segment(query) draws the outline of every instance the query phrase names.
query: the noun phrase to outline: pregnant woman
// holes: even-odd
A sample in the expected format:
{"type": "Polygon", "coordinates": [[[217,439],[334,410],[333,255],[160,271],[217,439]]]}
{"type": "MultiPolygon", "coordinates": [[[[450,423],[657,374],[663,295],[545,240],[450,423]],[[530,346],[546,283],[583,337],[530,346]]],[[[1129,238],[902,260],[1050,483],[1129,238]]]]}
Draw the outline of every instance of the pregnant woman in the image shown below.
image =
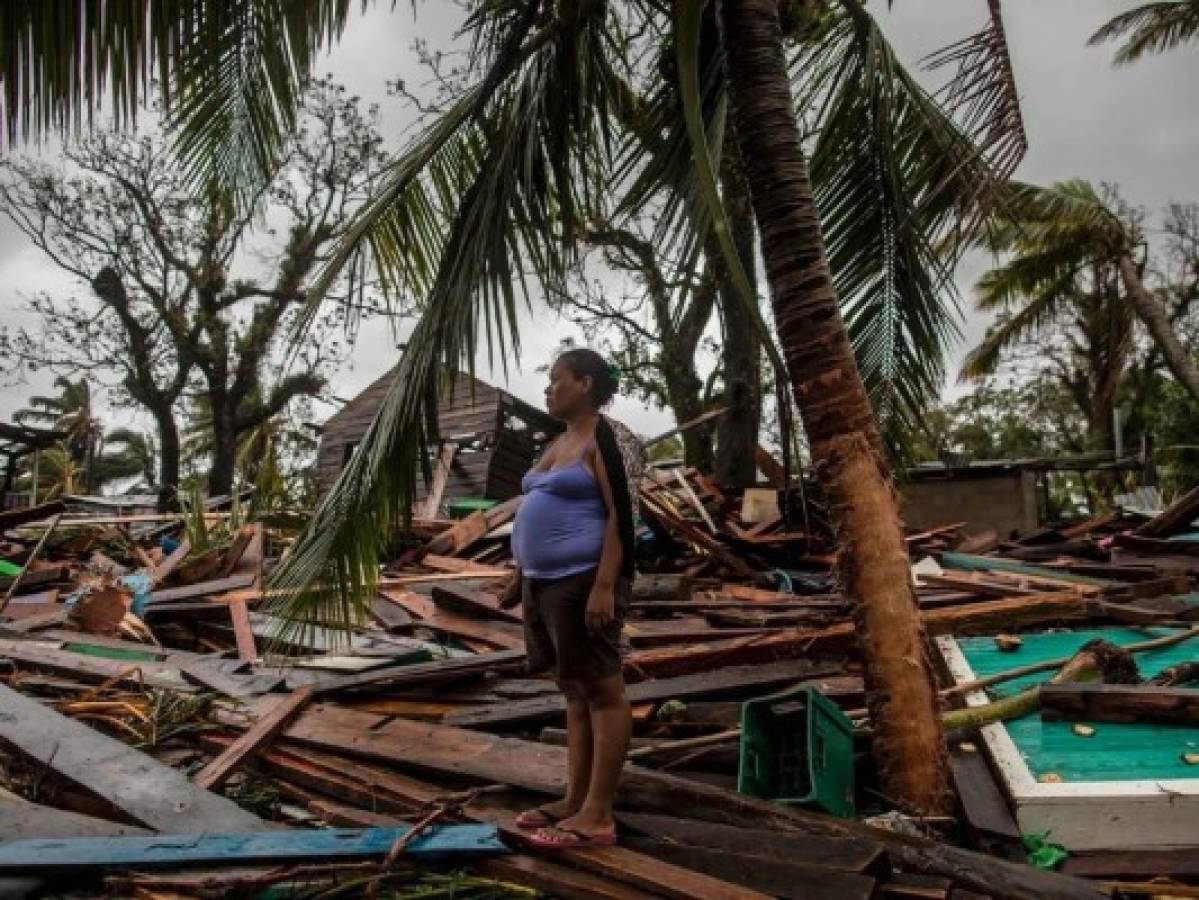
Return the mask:
{"type": "Polygon", "coordinates": [[[530,671],[551,671],[567,702],[568,784],[565,798],[525,812],[517,820],[518,826],[533,831],[532,842],[542,847],[565,848],[615,843],[613,800],[630,738],[631,714],[623,680],[620,641],[633,578],[633,500],[630,489],[639,475],[640,448],[628,430],[599,413],[617,392],[618,378],[599,353],[577,348],[560,354],[552,368],[546,394],[547,411],[567,428],[523,479],[524,499],[515,520],[512,543],[518,571],[503,600],[508,607],[523,602],[525,635],[530,671]]]}

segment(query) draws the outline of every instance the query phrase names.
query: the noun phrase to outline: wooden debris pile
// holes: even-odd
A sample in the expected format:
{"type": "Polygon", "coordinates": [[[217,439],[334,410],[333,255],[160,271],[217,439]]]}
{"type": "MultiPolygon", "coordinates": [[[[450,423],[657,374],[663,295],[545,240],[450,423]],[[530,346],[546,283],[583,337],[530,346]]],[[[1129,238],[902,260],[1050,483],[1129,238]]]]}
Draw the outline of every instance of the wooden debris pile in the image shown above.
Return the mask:
{"type": "MultiPolygon", "coordinates": [[[[412,525],[419,542],[383,569],[367,620],[349,635],[317,627],[277,648],[264,578],[277,551],[268,529],[212,515],[204,547],[179,516],[76,521],[49,507],[0,519],[0,557],[16,570],[0,586],[8,595],[0,628],[0,737],[4,782],[0,876],[94,885],[120,895],[227,896],[291,884],[300,893],[443,890],[452,896],[669,897],[1060,897],[1110,897],[1116,878],[1199,880],[1193,864],[1146,872],[1091,869],[1097,880],[1078,880],[1028,866],[986,763],[953,747],[962,818],[935,822],[898,816],[873,789],[865,692],[850,613],[833,576],[834,546],[816,503],[796,489],[728,493],[695,471],[654,472],[640,490],[642,571],[633,592],[625,670],[635,715],[635,741],[618,802],[622,846],[538,855],[513,823],[515,812],[565,789],[564,704],[551,680],[525,674],[521,610],[502,610],[497,599],[510,572],[508,536],[518,499],[454,520],[419,518],[412,525]],[[818,689],[856,723],[853,750],[858,813],[890,827],[876,827],[737,793],[741,702],[801,686],[818,689]],[[46,865],[50,838],[57,840],[59,869],[46,865]]],[[[1199,507],[1152,518],[1118,514],[1004,543],[951,525],[909,537],[924,623],[930,635],[1005,634],[1084,622],[1167,624],[1199,622],[1187,530],[1199,507]]],[[[1092,700],[1073,697],[1055,701],[1062,714],[1092,700]]],[[[961,693],[946,687],[947,709],[961,693]]],[[[1190,716],[1185,705],[1162,715],[1190,716]]]]}

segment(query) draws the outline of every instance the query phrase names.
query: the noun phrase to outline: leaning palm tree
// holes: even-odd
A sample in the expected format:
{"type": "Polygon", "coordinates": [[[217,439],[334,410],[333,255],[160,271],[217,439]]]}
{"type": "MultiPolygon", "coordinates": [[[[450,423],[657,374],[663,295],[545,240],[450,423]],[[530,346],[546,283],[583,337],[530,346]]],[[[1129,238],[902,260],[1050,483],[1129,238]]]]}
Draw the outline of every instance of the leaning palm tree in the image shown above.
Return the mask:
{"type": "Polygon", "coordinates": [[[1172,375],[1193,398],[1199,402],[1199,370],[1190,351],[1184,346],[1163,303],[1144,282],[1145,240],[1089,182],[1075,179],[1046,188],[1014,183],[1006,193],[1006,203],[1012,223],[994,231],[991,236],[993,249],[1023,257],[1026,263],[1018,270],[1023,280],[1022,289],[1031,294],[1050,292],[1065,279],[1076,276],[1080,266],[1108,263],[1119,275],[1124,299],[1145,327],[1172,375]]]}
{"type": "Polygon", "coordinates": [[[1117,66],[1137,61],[1147,54],[1163,52],[1199,38],[1199,0],[1160,0],[1130,10],[1115,17],[1102,26],[1090,39],[1090,45],[1127,38],[1116,54],[1114,61],[1117,66]]]}
{"type": "MultiPolygon", "coordinates": [[[[686,128],[675,106],[651,126],[674,162],[696,160],[689,177],[665,179],[693,247],[713,236],[748,311],[762,319],[732,246],[713,172],[727,128],[739,150],[766,265],[778,348],[771,355],[786,373],[843,541],[842,578],[861,625],[877,751],[890,796],[917,811],[943,810],[948,794],[934,691],[899,521],[870,397],[884,416],[916,414],[938,380],[954,311],[944,305],[948,271],[934,247],[960,243],[979,213],[1018,123],[976,115],[978,97],[1011,101],[1010,67],[990,65],[1004,54],[996,17],[980,65],[968,53],[957,60],[973,87],[937,103],[901,67],[874,21],[856,0],[790,6],[819,19],[790,58],[776,0],[724,0],[718,22],[709,12],[702,88],[699,62],[706,3],[656,0],[497,0],[471,8],[474,80],[392,165],[387,184],[344,240],[322,283],[328,285],[338,269],[367,253],[391,288],[420,298],[421,315],[377,419],[275,579],[291,616],[351,626],[377,576],[381,542],[408,516],[433,433],[425,424],[443,372],[470,367],[483,342],[498,361],[518,348],[516,323],[522,289],[528,282],[556,283],[574,260],[580,224],[610,199],[633,79],[677,76],[686,128]],[[677,64],[660,67],[625,51],[636,34],[676,47],[677,64]],[[810,168],[800,140],[794,104],[816,125],[810,168]],[[966,108],[976,145],[952,118],[957,103],[966,108]]],[[[122,112],[131,113],[138,88],[157,66],[182,152],[202,179],[252,201],[317,47],[341,32],[349,0],[285,4],[272,0],[189,0],[167,4],[141,2],[103,6],[105,20],[62,24],[27,2],[0,13],[6,57],[0,61],[10,131],[50,124],[65,123],[94,95],[94,73],[108,72],[122,112]],[[56,60],[29,80],[26,58],[56,60]]]]}

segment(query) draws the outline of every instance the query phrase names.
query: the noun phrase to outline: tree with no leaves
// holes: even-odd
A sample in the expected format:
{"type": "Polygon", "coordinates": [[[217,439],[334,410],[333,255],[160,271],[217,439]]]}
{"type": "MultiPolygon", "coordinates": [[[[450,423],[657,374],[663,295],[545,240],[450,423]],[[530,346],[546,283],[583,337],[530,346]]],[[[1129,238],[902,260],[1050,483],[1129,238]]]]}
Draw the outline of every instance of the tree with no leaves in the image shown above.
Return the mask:
{"type": "MultiPolygon", "coordinates": [[[[378,135],[369,115],[337,85],[321,81],[310,90],[301,126],[289,142],[275,176],[261,188],[262,204],[239,212],[227,194],[215,189],[195,193],[164,139],[102,132],[66,147],[67,167],[55,168],[33,159],[5,159],[0,174],[0,209],[53,263],[91,289],[88,295],[62,298],[43,293],[30,299],[29,308],[41,321],[40,329],[0,329],[0,344],[15,364],[103,379],[153,418],[158,437],[160,507],[173,504],[179,480],[182,400],[199,394],[210,411],[208,489],[213,496],[232,492],[238,440],[282,411],[295,398],[316,395],[323,387],[326,368],[338,360],[339,344],[324,326],[291,350],[291,368],[279,374],[279,338],[305,303],[308,284],[368,193],[381,165],[378,135]],[[238,272],[260,268],[267,259],[268,277],[239,277],[238,272]],[[265,225],[255,229],[255,213],[261,213],[265,225]]],[[[350,266],[330,299],[335,308],[325,325],[372,310],[361,266],[350,266]]]]}

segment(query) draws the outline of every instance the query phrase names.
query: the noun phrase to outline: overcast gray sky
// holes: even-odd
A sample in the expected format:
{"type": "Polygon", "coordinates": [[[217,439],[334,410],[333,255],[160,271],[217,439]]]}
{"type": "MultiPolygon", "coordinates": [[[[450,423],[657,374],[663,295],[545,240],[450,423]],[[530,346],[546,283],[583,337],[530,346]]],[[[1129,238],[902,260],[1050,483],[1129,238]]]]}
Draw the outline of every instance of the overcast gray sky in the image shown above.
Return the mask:
{"type": "MultiPolygon", "coordinates": [[[[1155,211],[1170,201],[1199,200],[1199,93],[1199,44],[1119,70],[1111,68],[1112,47],[1086,47],[1087,37],[1108,18],[1137,4],[1112,0],[1007,0],[1003,9],[1031,147],[1017,176],[1029,181],[1048,182],[1075,177],[1119,183],[1127,199],[1155,211]]],[[[425,79],[409,47],[414,36],[426,37],[434,47],[446,44],[462,14],[456,5],[440,0],[424,0],[414,19],[411,4],[379,4],[352,24],[340,45],[330,54],[325,68],[354,92],[381,104],[382,128],[390,146],[399,148],[412,123],[412,112],[385,94],[384,81],[401,76],[416,84],[425,79]]],[[[880,12],[885,31],[911,69],[926,54],[972,32],[985,21],[984,0],[898,0],[891,12],[880,12]]],[[[9,323],[21,297],[40,289],[69,291],[74,285],[40,257],[10,225],[0,223],[0,315],[9,323]]],[[[524,318],[522,370],[513,373],[508,386],[520,396],[538,403],[543,377],[534,371],[573,327],[541,308],[524,318]]],[[[333,394],[348,398],[396,362],[394,341],[386,324],[365,325],[353,361],[334,377],[333,394]]],[[[623,400],[614,413],[647,434],[670,425],[670,415],[623,400]]],[[[954,353],[957,361],[986,325],[969,311],[969,286],[978,272],[977,261],[958,275],[965,309],[964,340],[954,353]]],[[[27,383],[0,386],[0,420],[6,420],[31,394],[46,391],[49,379],[37,378],[27,383]]],[[[113,426],[129,419],[128,411],[113,411],[113,426]]],[[[331,415],[332,407],[317,407],[318,416],[331,415]]],[[[877,0],[870,5],[880,11],[885,5],[877,0]]]]}

